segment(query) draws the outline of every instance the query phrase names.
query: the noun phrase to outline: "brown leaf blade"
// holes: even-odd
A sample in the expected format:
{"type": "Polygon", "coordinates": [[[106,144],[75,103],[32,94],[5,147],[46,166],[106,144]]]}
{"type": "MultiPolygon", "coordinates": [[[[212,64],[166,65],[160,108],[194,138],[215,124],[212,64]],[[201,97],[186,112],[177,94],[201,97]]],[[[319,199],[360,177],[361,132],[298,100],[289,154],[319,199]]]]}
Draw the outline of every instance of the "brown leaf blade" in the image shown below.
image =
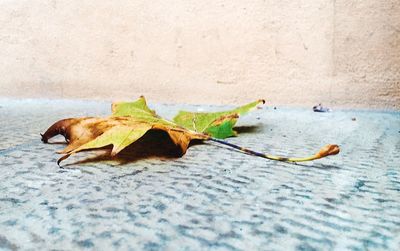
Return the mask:
{"type": "Polygon", "coordinates": [[[59,153],[66,154],[57,162],[59,163],[67,158],[71,155],[81,151],[99,148],[112,145],[111,156],[115,156],[122,150],[142,137],[150,130],[161,130],[166,132],[169,136],[172,142],[179,147],[180,151],[184,154],[188,147],[191,140],[196,139],[204,140],[208,138],[209,136],[186,129],[160,117],[153,111],[148,108],[144,96],[134,102],[114,103],[112,107],[113,116],[103,118],[90,117],[78,118],[73,118],[61,120],[53,124],[42,136],[42,141],[46,143],[51,138],[59,134],[64,135],[69,145],[59,153]]]}

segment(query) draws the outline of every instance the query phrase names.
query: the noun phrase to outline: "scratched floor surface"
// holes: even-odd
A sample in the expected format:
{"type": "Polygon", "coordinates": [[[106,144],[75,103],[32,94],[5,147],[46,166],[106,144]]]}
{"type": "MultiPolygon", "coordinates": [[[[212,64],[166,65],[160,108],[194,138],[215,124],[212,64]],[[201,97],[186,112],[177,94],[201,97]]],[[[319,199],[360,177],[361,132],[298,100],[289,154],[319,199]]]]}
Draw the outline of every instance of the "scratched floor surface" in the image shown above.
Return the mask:
{"type": "MultiPolygon", "coordinates": [[[[90,157],[85,153],[78,154],[65,161],[66,169],[59,169],[55,162],[60,156],[54,152],[63,148],[63,144],[42,144],[39,134],[58,119],[91,115],[108,115],[110,108],[109,103],[60,100],[18,100],[0,99],[0,250],[239,250],[399,250],[400,244],[400,112],[335,111],[330,113],[316,113],[303,109],[264,108],[244,117],[239,124],[240,136],[227,141],[261,151],[283,155],[308,155],[327,143],[338,143],[342,150],[341,155],[301,165],[280,163],[250,156],[210,143],[191,146],[186,155],[178,159],[154,158],[131,159],[120,165],[113,161],[75,163],[90,157]]],[[[163,117],[172,118],[178,109],[217,110],[225,107],[169,105],[152,105],[163,117]]]]}

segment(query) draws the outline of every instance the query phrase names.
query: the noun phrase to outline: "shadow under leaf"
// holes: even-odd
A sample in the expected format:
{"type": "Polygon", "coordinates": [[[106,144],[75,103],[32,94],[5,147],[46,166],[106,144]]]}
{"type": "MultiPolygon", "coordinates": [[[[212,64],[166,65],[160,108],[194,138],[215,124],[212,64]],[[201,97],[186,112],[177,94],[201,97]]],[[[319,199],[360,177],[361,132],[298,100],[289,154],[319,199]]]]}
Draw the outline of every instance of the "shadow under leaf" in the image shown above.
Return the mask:
{"type": "Polygon", "coordinates": [[[252,133],[256,133],[261,132],[261,126],[254,125],[252,126],[240,126],[234,127],[234,130],[239,134],[252,133]]]}
{"type": "Polygon", "coordinates": [[[332,165],[319,164],[315,163],[311,164],[312,165],[308,165],[297,163],[290,163],[292,164],[296,164],[294,165],[310,168],[320,169],[323,170],[327,170],[340,169],[340,167],[332,165]]]}
{"type": "MultiPolygon", "coordinates": [[[[167,133],[161,130],[150,130],[142,137],[127,147],[115,156],[111,157],[110,153],[112,148],[111,145],[103,148],[97,149],[96,154],[81,160],[64,165],[64,167],[79,164],[84,164],[98,162],[110,162],[110,161],[116,165],[123,165],[136,162],[145,159],[173,159],[181,157],[183,154],[179,146],[174,144],[167,133]]],[[[190,145],[202,144],[202,140],[193,140],[190,145]]]]}

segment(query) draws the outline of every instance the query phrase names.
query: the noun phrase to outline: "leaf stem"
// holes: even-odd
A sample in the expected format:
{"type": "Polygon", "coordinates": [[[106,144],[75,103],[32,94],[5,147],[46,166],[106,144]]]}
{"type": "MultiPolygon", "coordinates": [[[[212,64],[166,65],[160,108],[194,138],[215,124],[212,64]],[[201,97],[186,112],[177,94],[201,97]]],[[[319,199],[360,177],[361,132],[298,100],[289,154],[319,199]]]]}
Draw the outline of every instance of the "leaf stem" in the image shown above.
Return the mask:
{"type": "Polygon", "coordinates": [[[223,140],[218,139],[210,137],[208,140],[234,148],[251,155],[260,157],[272,160],[287,162],[303,162],[310,161],[326,157],[330,155],[335,155],[339,153],[340,149],[338,145],[327,145],[321,148],[319,152],[311,156],[307,157],[298,158],[286,157],[277,156],[261,153],[236,145],[223,140]]]}

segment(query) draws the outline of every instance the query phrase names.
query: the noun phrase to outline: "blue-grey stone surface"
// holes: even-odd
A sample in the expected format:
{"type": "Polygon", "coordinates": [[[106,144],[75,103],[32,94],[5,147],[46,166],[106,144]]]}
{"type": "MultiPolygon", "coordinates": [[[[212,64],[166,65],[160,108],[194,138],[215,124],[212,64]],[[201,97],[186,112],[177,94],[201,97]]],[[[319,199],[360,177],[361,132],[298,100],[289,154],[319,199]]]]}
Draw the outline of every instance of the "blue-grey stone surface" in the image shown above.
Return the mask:
{"type": "MultiPolygon", "coordinates": [[[[239,137],[226,140],[259,151],[282,155],[309,155],[327,143],[338,143],[342,150],[340,155],[300,165],[277,162],[251,156],[211,143],[191,146],[186,155],[179,159],[145,158],[119,165],[111,160],[75,164],[92,153],[80,153],[65,161],[65,170],[55,165],[59,155],[55,153],[66,145],[41,143],[39,134],[54,122],[62,118],[92,115],[104,116],[110,113],[110,105],[104,102],[56,100],[24,100],[0,99],[0,250],[237,250],[399,250],[400,244],[400,112],[334,111],[330,113],[318,113],[302,109],[264,108],[242,118],[239,124],[242,129],[239,137]]],[[[225,107],[170,105],[149,105],[165,117],[170,118],[180,109],[203,110],[217,110],[225,107]]]]}

